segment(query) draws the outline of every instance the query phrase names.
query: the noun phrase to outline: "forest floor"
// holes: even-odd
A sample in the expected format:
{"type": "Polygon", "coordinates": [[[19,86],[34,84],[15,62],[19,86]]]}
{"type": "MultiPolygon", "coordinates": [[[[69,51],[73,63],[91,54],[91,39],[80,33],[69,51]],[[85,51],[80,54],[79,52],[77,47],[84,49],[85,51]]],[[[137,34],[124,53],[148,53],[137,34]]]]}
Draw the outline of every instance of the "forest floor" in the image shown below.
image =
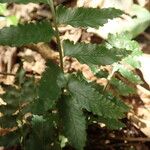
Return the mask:
{"type": "MultiPolygon", "coordinates": [[[[141,69],[135,71],[140,75],[144,83],[145,84],[140,85],[136,85],[137,90],[137,94],[131,96],[123,97],[122,96],[122,100],[133,107],[133,111],[127,114],[125,119],[121,120],[126,124],[126,127],[120,130],[111,130],[106,127],[96,123],[89,126],[87,130],[88,136],[88,140],[86,150],[150,150],[150,73],[149,69],[150,61],[150,27],[148,29],[136,37],[135,40],[138,41],[144,54],[140,60],[142,65],[141,69]],[[145,124],[142,127],[141,122],[145,124]]],[[[49,58],[57,62],[59,61],[57,46],[54,39],[52,42],[46,44],[42,43],[35,45],[30,45],[22,47],[16,48],[17,47],[0,46],[0,73],[3,72],[14,74],[16,73],[18,69],[20,64],[22,63],[24,68],[29,75],[34,74],[39,79],[45,68],[45,59],[49,58]]],[[[35,20],[41,20],[44,18],[50,18],[52,17],[47,6],[43,5],[31,4],[23,5],[12,4],[8,6],[9,13],[13,14],[20,18],[20,22],[27,22],[35,20]]],[[[74,42],[81,41],[93,43],[100,43],[104,41],[106,34],[104,33],[100,35],[96,34],[96,32],[89,32],[84,29],[74,28],[70,26],[63,26],[59,28],[61,35],[61,39],[68,39],[76,41],[74,42]]],[[[79,63],[77,60],[70,58],[66,57],[64,58],[65,66],[65,72],[71,72],[81,70],[86,78],[92,81],[97,80],[87,66],[79,63]]],[[[14,76],[4,75],[0,74],[0,83],[9,84],[13,84],[14,80],[14,76]]],[[[100,5],[101,4],[91,3],[89,5],[87,1],[86,5],[83,1],[78,0],[78,5],[82,5],[87,7],[93,5],[93,7],[100,5]]],[[[65,5],[70,6],[77,6],[76,1],[69,1],[64,3],[65,5]]],[[[5,26],[5,22],[0,22],[0,27],[5,26]]],[[[16,150],[19,148],[12,148],[10,149],[4,149],[7,150],[16,150]]],[[[149,4],[145,4],[148,9],[150,5],[150,0],[149,4]]],[[[71,150],[72,148],[68,147],[64,150],[71,150]]],[[[0,129],[0,134],[5,130],[0,129]]],[[[0,93],[3,92],[0,85],[0,93]]],[[[122,4],[122,7],[128,7],[125,5],[122,4]]],[[[62,3],[62,0],[58,1],[62,3]]],[[[101,80],[100,82],[106,82],[101,80]]]]}

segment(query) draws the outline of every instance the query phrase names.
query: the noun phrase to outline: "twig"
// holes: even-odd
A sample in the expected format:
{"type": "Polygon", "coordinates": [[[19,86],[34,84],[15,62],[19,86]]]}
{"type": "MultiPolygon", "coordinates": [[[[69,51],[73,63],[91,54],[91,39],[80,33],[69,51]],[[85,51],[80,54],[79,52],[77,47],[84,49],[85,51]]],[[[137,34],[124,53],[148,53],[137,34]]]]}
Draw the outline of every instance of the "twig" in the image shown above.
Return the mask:
{"type": "MultiPolygon", "coordinates": [[[[16,76],[16,74],[3,72],[0,72],[0,75],[8,76],[6,75],[11,76],[16,76]]],[[[32,77],[33,75],[29,73],[26,73],[27,78],[28,77],[32,77]]],[[[42,75],[34,74],[35,77],[40,78],[41,76],[42,75]]]]}
{"type": "Polygon", "coordinates": [[[142,35],[145,35],[143,36],[149,40],[150,40],[150,35],[145,32],[142,33],[142,35]]]}
{"type": "Polygon", "coordinates": [[[109,138],[109,140],[117,140],[126,141],[139,142],[150,142],[150,138],[144,137],[136,137],[138,138],[130,137],[121,137],[123,138],[119,137],[115,137],[113,138],[109,138]]]}
{"type": "Polygon", "coordinates": [[[7,75],[12,76],[16,76],[16,74],[4,72],[0,72],[0,75],[7,75]]]}

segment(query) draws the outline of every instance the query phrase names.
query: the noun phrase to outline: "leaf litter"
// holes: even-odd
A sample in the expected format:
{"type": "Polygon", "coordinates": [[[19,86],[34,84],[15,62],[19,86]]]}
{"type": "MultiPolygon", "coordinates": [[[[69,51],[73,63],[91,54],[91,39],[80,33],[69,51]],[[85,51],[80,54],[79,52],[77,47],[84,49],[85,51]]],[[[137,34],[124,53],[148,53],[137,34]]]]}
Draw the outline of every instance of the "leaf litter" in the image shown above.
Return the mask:
{"type": "MultiPolygon", "coordinates": [[[[105,127],[100,128],[100,126],[96,124],[88,128],[90,145],[86,148],[90,150],[91,145],[94,145],[95,149],[100,149],[100,147],[106,145],[106,147],[111,149],[115,147],[114,143],[119,147],[126,148],[125,144],[131,148],[134,144],[137,149],[145,149],[145,150],[149,148],[149,144],[140,144],[145,142],[146,136],[150,137],[150,93],[150,88],[139,85],[137,85],[137,93],[140,99],[133,100],[132,97],[127,97],[127,102],[135,109],[127,115],[129,119],[125,120],[127,127],[119,132],[107,130],[105,127]],[[133,143],[131,139],[137,139],[142,136],[143,140],[133,143]],[[120,140],[116,138],[119,137],[126,137],[119,143],[120,140]],[[142,101],[142,105],[139,105],[137,101],[142,101]],[[105,138],[101,140],[101,133],[105,138]]],[[[0,53],[7,56],[0,59],[0,70],[9,73],[15,74],[18,68],[17,58],[18,59],[23,62],[24,69],[31,74],[36,74],[41,75],[45,67],[45,61],[38,52],[33,51],[32,46],[29,48],[21,48],[22,51],[18,53],[18,51],[12,49],[14,48],[6,47],[0,47],[0,53]],[[14,55],[18,56],[14,58],[14,55]]],[[[36,4],[30,4],[30,7],[26,6],[13,4],[14,5],[10,7],[10,11],[19,17],[20,17],[22,22],[29,21],[33,19],[41,19],[41,17],[51,17],[49,11],[50,10],[43,10],[44,6],[34,5],[36,4]]],[[[82,34],[86,32],[85,37],[82,41],[91,42],[94,34],[96,34],[97,41],[101,41],[101,37],[106,38],[107,34],[104,33],[98,34],[98,31],[93,31],[89,34],[85,30],[77,29],[69,26],[65,26],[59,28],[61,35],[62,40],[68,38],[76,42],[82,39],[83,35],[82,34]]],[[[106,84],[106,80],[102,79],[97,79],[91,71],[89,67],[83,64],[80,64],[77,60],[67,57],[64,58],[66,72],[73,72],[82,71],[84,75],[87,79],[91,81],[95,81],[101,84],[106,84]]],[[[146,84],[150,86],[149,63],[150,58],[149,54],[145,54],[140,58],[141,66],[140,70],[146,84]]],[[[85,1],[78,0],[77,5],[81,7],[82,6],[89,7],[102,7],[102,5],[106,7],[108,6],[107,0],[106,1],[102,0],[96,3],[96,1],[89,0],[85,1]]],[[[4,84],[13,84],[14,80],[14,77],[7,76],[1,75],[0,78],[4,84]]],[[[58,59],[58,55],[57,48],[55,48],[55,39],[53,44],[52,42],[47,46],[51,46],[56,51],[52,51],[53,58],[57,63],[58,59]]],[[[132,4],[132,0],[127,4],[122,4],[114,3],[120,6],[127,11],[130,11],[132,4]]],[[[148,5],[147,0],[143,1],[137,0],[142,6],[148,5]]],[[[150,45],[146,42],[147,49],[144,51],[150,51],[150,45]]],[[[130,21],[129,17],[126,22],[130,21]]],[[[106,30],[111,27],[109,25],[106,30]]],[[[5,26],[5,23],[1,25],[5,26]]],[[[108,70],[111,71],[110,67],[108,70]]],[[[145,42],[144,38],[143,44],[145,42]]]]}

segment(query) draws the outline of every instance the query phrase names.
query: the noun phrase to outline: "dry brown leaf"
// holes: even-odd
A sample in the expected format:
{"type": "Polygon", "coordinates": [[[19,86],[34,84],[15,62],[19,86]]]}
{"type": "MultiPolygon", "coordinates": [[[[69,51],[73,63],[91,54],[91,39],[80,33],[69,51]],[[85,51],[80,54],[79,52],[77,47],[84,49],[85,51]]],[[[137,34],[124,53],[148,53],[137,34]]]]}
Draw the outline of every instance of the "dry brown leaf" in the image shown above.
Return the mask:
{"type": "Polygon", "coordinates": [[[142,107],[137,108],[137,114],[136,114],[132,112],[131,111],[128,115],[129,119],[131,119],[132,122],[134,126],[135,126],[147,136],[150,137],[150,104],[148,108],[148,106],[142,107]]]}
{"type": "Polygon", "coordinates": [[[125,11],[126,12],[130,12],[131,9],[133,4],[133,0],[104,0],[102,7],[103,8],[114,7],[125,11]]]}
{"type": "Polygon", "coordinates": [[[4,150],[4,147],[0,147],[0,150],[4,150]]]}
{"type": "Polygon", "coordinates": [[[104,25],[103,27],[99,27],[99,29],[90,28],[90,26],[87,30],[87,32],[92,33],[94,33],[99,36],[105,39],[107,39],[109,33],[113,34],[117,32],[118,33],[120,33],[124,27],[125,29],[126,27],[129,23],[130,22],[132,22],[132,19],[126,15],[121,16],[125,18],[125,19],[120,18],[116,18],[111,20],[108,20],[108,23],[104,24],[104,25]],[[112,28],[113,26],[113,30],[112,28]]]}
{"type": "Polygon", "coordinates": [[[137,87],[137,93],[145,105],[146,104],[150,104],[150,91],[146,89],[140,85],[135,86],[137,87]]]}
{"type": "Polygon", "coordinates": [[[78,0],[77,3],[77,7],[93,7],[94,8],[101,7],[104,1],[105,0],[78,0]]]}
{"type": "Polygon", "coordinates": [[[141,65],[140,69],[142,73],[144,79],[149,86],[150,88],[150,68],[149,70],[150,64],[150,54],[143,54],[140,58],[139,56],[139,60],[141,64],[141,65]]]}
{"type": "Polygon", "coordinates": [[[1,29],[7,25],[6,19],[4,17],[0,17],[0,29],[1,29]]]}
{"type": "MultiPolygon", "coordinates": [[[[89,28],[88,27],[87,32],[94,33],[101,37],[105,39],[107,39],[108,34],[111,33],[113,33],[111,34],[118,32],[116,33],[120,33],[124,27],[125,29],[127,25],[128,27],[129,22],[132,23],[132,18],[126,15],[122,15],[122,18],[115,18],[111,20],[108,20],[108,23],[104,24],[104,26],[103,27],[99,27],[99,29],[89,28]]],[[[104,0],[101,6],[101,8],[105,8],[114,7],[122,10],[128,13],[131,11],[133,3],[133,0],[104,0]]]]}
{"type": "Polygon", "coordinates": [[[149,2],[150,4],[150,0],[136,0],[140,6],[141,5],[143,7],[147,5],[149,2]]]}
{"type": "Polygon", "coordinates": [[[31,21],[32,15],[31,17],[31,12],[35,10],[36,9],[40,9],[40,6],[38,4],[30,3],[25,5],[23,4],[14,4],[12,8],[9,10],[11,11],[9,11],[11,15],[15,15],[18,19],[19,18],[23,19],[23,21],[31,21]]]}
{"type": "Polygon", "coordinates": [[[61,36],[61,40],[64,40],[69,39],[69,40],[74,42],[75,44],[80,38],[82,33],[82,29],[78,28],[75,28],[69,25],[63,27],[59,27],[59,30],[62,34],[63,33],[65,34],[61,36]]]}
{"type": "Polygon", "coordinates": [[[140,85],[137,85],[137,92],[142,101],[144,105],[140,107],[139,105],[136,109],[136,113],[134,112],[129,112],[128,114],[129,120],[130,118],[132,122],[134,126],[135,126],[147,136],[150,137],[150,91],[146,89],[140,85]]]}
{"type": "Polygon", "coordinates": [[[126,11],[124,12],[129,12],[131,8],[131,7],[133,4],[133,0],[78,0],[77,3],[77,7],[90,7],[97,8],[97,7],[104,8],[113,7],[126,11]]]}
{"type": "MultiPolygon", "coordinates": [[[[7,73],[5,74],[9,73],[14,74],[17,72],[18,68],[18,64],[16,64],[16,57],[17,49],[14,47],[4,46],[0,46],[0,72],[3,73],[7,73]]],[[[13,84],[14,82],[15,77],[14,76],[4,75],[6,76],[0,75],[0,82],[2,82],[6,84],[13,84]]]]}
{"type": "Polygon", "coordinates": [[[33,51],[30,49],[25,48],[25,49],[24,51],[19,53],[18,56],[20,56],[23,60],[23,68],[28,72],[32,72],[40,74],[45,70],[45,61],[42,57],[41,55],[34,51],[33,51]]]}
{"type": "Polygon", "coordinates": [[[2,72],[3,71],[7,71],[7,73],[10,73],[13,66],[15,62],[16,52],[17,49],[15,47],[1,46],[0,47],[0,71],[2,72]]]}

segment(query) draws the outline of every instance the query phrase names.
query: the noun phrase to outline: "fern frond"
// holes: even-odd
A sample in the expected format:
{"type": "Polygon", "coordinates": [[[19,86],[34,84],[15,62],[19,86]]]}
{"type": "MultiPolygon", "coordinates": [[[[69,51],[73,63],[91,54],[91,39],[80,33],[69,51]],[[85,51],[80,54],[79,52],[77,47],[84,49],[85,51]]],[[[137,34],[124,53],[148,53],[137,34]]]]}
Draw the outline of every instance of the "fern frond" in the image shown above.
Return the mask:
{"type": "Polygon", "coordinates": [[[54,32],[49,22],[44,21],[42,22],[32,23],[21,25],[21,24],[17,26],[3,27],[5,28],[0,29],[0,45],[18,46],[20,46],[33,43],[44,42],[49,42],[54,34],[54,32]]]}
{"type": "Polygon", "coordinates": [[[139,76],[134,73],[132,72],[134,71],[128,70],[130,69],[123,67],[125,66],[121,66],[118,71],[119,71],[120,74],[131,82],[134,83],[138,84],[142,84],[143,82],[139,76]]]}
{"type": "Polygon", "coordinates": [[[12,111],[16,109],[23,104],[27,102],[31,102],[35,97],[34,92],[35,92],[35,88],[36,84],[34,83],[32,79],[28,78],[27,78],[22,85],[22,87],[10,86],[3,86],[4,90],[7,91],[7,92],[2,95],[0,95],[0,96],[4,101],[5,103],[6,101],[7,105],[1,105],[0,108],[1,110],[5,108],[4,107],[12,109],[12,111]]]}
{"type": "Polygon", "coordinates": [[[109,34],[109,35],[107,40],[109,44],[110,44],[114,47],[118,48],[119,49],[123,49],[133,51],[138,51],[140,50],[140,46],[139,45],[136,41],[132,40],[131,41],[131,37],[129,33],[125,32],[126,33],[116,34],[115,35],[109,34]]]}
{"type": "Polygon", "coordinates": [[[111,64],[115,62],[119,61],[123,58],[129,55],[130,53],[130,51],[126,51],[121,49],[116,49],[112,48],[110,49],[105,46],[106,45],[89,44],[84,43],[80,43],[72,44],[74,43],[67,40],[63,42],[63,44],[64,52],[65,56],[69,56],[77,58],[81,63],[91,64],[98,65],[106,65],[111,64]]]}
{"type": "Polygon", "coordinates": [[[127,95],[135,93],[135,90],[131,87],[126,84],[122,81],[115,78],[112,78],[110,81],[110,83],[113,87],[115,91],[117,91],[119,95],[127,96],[127,95]]]}
{"type": "Polygon", "coordinates": [[[4,115],[10,116],[10,115],[14,114],[17,110],[17,106],[15,106],[7,104],[8,105],[1,105],[0,108],[0,112],[4,115]]]}
{"type": "Polygon", "coordinates": [[[139,68],[140,67],[140,63],[137,59],[137,57],[142,55],[142,53],[141,49],[139,45],[136,41],[132,40],[131,39],[132,35],[131,37],[130,34],[126,32],[125,33],[117,34],[114,35],[110,34],[108,38],[108,43],[112,45],[112,46],[120,49],[129,50],[133,52],[127,57],[122,60],[123,63],[128,64],[135,68],[139,68]]]}
{"type": "Polygon", "coordinates": [[[118,17],[124,13],[120,10],[113,8],[107,8],[103,9],[95,8],[86,8],[82,7],[78,8],[66,8],[65,6],[59,5],[61,6],[58,6],[56,11],[57,19],[58,24],[63,24],[68,25],[68,24],[74,27],[89,27],[98,28],[100,26],[105,25],[103,24],[107,23],[108,19],[112,19],[118,17]]]}
{"type": "Polygon", "coordinates": [[[125,124],[124,124],[120,121],[116,119],[105,118],[103,117],[98,117],[98,122],[104,123],[106,126],[107,127],[114,130],[117,130],[121,128],[125,127],[125,124]]]}
{"type": "MultiPolygon", "coordinates": [[[[23,81],[25,82],[20,86],[22,87],[13,86],[15,87],[8,85],[10,86],[3,86],[6,92],[2,95],[0,97],[8,104],[4,105],[0,105],[0,111],[3,115],[4,116],[0,117],[0,126],[4,128],[11,128],[17,126],[17,120],[21,120],[24,114],[23,110],[30,102],[34,100],[35,96],[35,87],[34,83],[32,79],[26,78],[27,79],[23,81]],[[21,110],[22,115],[20,116],[17,115],[20,113],[21,110]]],[[[31,110],[27,111],[30,112],[30,111],[31,110]]]]}
{"type": "Polygon", "coordinates": [[[134,68],[138,68],[137,69],[141,67],[140,61],[136,58],[138,58],[138,56],[133,55],[133,52],[131,55],[123,59],[122,62],[131,66],[134,68]]]}
{"type": "Polygon", "coordinates": [[[17,126],[17,115],[13,115],[11,116],[3,115],[5,116],[1,116],[0,119],[0,127],[3,128],[12,128],[17,126]]]}
{"type": "Polygon", "coordinates": [[[80,107],[85,109],[88,111],[93,113],[94,114],[108,118],[121,118],[124,116],[124,112],[128,111],[126,110],[125,110],[121,103],[116,103],[116,101],[113,102],[109,97],[102,96],[102,95],[91,86],[85,81],[76,79],[78,78],[72,77],[71,77],[69,82],[68,85],[68,89],[73,97],[77,102],[80,107]]]}
{"type": "Polygon", "coordinates": [[[29,150],[37,150],[35,149],[42,150],[49,150],[50,148],[50,144],[48,143],[53,142],[54,138],[54,123],[52,123],[56,120],[55,119],[53,115],[54,114],[50,114],[52,115],[47,118],[43,116],[37,115],[33,115],[31,122],[32,131],[31,131],[29,136],[27,140],[26,138],[25,144],[25,148],[29,150]]]}
{"type": "Polygon", "coordinates": [[[20,140],[20,130],[17,130],[13,132],[10,132],[4,136],[0,136],[0,146],[5,146],[5,148],[12,147],[13,146],[17,146],[19,144],[20,140]]]}
{"type": "Polygon", "coordinates": [[[58,82],[59,82],[60,75],[61,76],[63,76],[63,74],[61,70],[57,65],[50,61],[48,61],[46,65],[47,65],[47,67],[45,71],[42,75],[42,77],[40,81],[39,80],[39,84],[37,92],[38,98],[34,101],[33,108],[34,113],[43,113],[43,112],[48,110],[54,107],[56,103],[56,102],[60,96],[61,92],[61,89],[58,82]]]}
{"type": "Polygon", "coordinates": [[[69,96],[68,97],[64,97],[61,104],[60,105],[60,114],[61,116],[64,129],[64,133],[67,138],[68,138],[69,142],[72,146],[78,150],[83,150],[84,146],[85,146],[86,138],[86,121],[81,108],[75,99],[69,96]]]}

